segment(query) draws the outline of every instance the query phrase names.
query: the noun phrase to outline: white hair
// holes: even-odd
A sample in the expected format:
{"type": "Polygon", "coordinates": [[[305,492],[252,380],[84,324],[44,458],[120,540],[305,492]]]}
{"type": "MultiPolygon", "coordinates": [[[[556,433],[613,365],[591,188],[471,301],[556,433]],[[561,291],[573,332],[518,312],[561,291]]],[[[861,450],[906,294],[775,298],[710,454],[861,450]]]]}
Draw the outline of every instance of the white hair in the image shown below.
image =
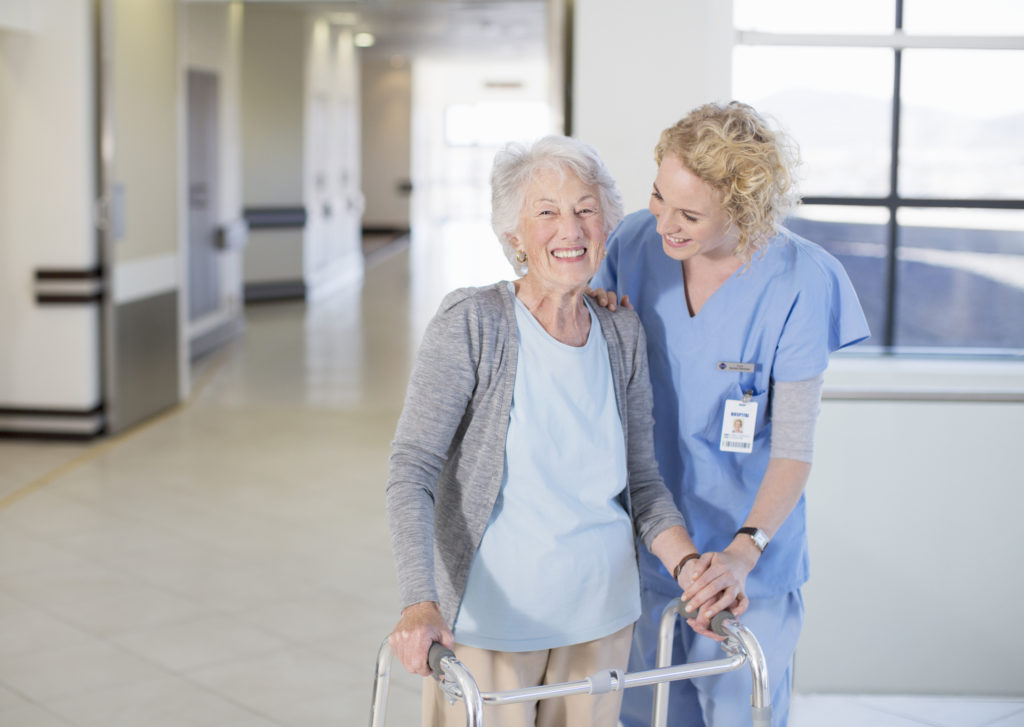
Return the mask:
{"type": "Polygon", "coordinates": [[[495,156],[491,178],[492,204],[492,227],[509,261],[520,276],[526,273],[527,265],[516,260],[516,249],[510,240],[518,234],[528,186],[539,171],[554,170],[564,173],[572,172],[583,184],[597,188],[605,235],[610,234],[624,217],[624,205],[618,187],[596,150],[591,146],[571,137],[553,135],[544,137],[528,146],[518,143],[507,144],[495,156]]]}

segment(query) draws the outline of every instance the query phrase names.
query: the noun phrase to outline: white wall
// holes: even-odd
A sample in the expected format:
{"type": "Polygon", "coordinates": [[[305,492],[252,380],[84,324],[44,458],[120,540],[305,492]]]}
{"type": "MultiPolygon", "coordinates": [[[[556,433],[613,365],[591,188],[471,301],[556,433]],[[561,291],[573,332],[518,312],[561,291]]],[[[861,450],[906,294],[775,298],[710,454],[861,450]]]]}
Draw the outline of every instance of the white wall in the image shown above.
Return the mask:
{"type": "Polygon", "coordinates": [[[807,493],[812,575],[805,589],[807,621],[797,654],[796,687],[801,692],[923,693],[1021,696],[1024,692],[1024,631],[1014,625],[1014,607],[1024,596],[1024,580],[1018,576],[1024,557],[1019,518],[1024,509],[1024,482],[1017,463],[1024,401],[991,402],[879,400],[931,389],[933,399],[972,390],[987,395],[999,390],[1024,399],[1024,367],[1018,362],[937,362],[836,358],[826,376],[826,397],[873,391],[874,401],[826,399],[820,416],[816,459],[807,493]]]}
{"type": "Polygon", "coordinates": [[[118,263],[162,256],[177,257],[179,248],[179,159],[181,95],[182,88],[177,61],[178,3],[168,1],[140,3],[129,0],[115,0],[113,4],[114,39],[112,72],[114,133],[116,140],[113,179],[124,187],[124,235],[116,245],[118,263]]]}
{"type": "Polygon", "coordinates": [[[24,32],[35,31],[37,21],[34,0],[4,0],[3,4],[0,4],[0,32],[4,29],[24,32]]]}
{"type": "Polygon", "coordinates": [[[412,80],[411,67],[406,61],[395,68],[388,57],[365,55],[361,63],[362,97],[361,115],[363,159],[369,161],[362,167],[362,188],[366,203],[362,227],[376,227],[406,229],[410,226],[410,197],[398,191],[398,183],[411,179],[411,150],[412,80]]]}
{"type": "Polygon", "coordinates": [[[99,309],[96,305],[40,306],[35,302],[34,275],[39,268],[90,269],[98,265],[93,212],[96,189],[92,4],[76,0],[39,0],[32,7],[32,29],[26,33],[0,29],[0,283],[0,335],[5,353],[0,357],[0,408],[51,408],[92,409],[100,400],[99,350],[100,346],[99,309]]]}
{"type": "Polygon", "coordinates": [[[797,685],[804,692],[930,693],[1024,695],[1024,638],[1015,618],[1016,605],[1024,599],[1024,581],[1019,574],[1022,553],[1020,516],[1024,508],[1021,476],[1009,459],[1019,446],[1024,403],[853,402],[827,401],[818,427],[821,444],[808,496],[812,551],[812,578],[805,590],[808,617],[797,657],[797,685]]]}
{"type": "Polygon", "coordinates": [[[693,108],[708,101],[727,100],[731,85],[732,2],[707,2],[703,0],[635,0],[627,5],[599,0],[575,0],[575,12],[572,134],[597,148],[622,189],[628,211],[646,206],[655,173],[653,150],[661,130],[672,124],[693,108]]]}
{"type": "Polygon", "coordinates": [[[244,16],[243,66],[243,155],[244,199],[246,205],[298,205],[302,204],[304,64],[306,39],[303,17],[292,9],[255,4],[247,6],[244,16]]]}
{"type": "Polygon", "coordinates": [[[364,269],[359,221],[363,206],[360,184],[359,111],[359,66],[351,29],[334,27],[325,17],[312,17],[309,22],[305,80],[304,199],[309,214],[305,234],[303,268],[308,297],[321,297],[328,294],[339,285],[360,278],[364,269]]]}
{"type": "MultiPolygon", "coordinates": [[[[297,10],[260,4],[249,4],[244,15],[243,64],[243,198],[245,207],[303,207],[304,64],[307,37],[304,18],[297,10]]],[[[282,280],[302,281],[303,235],[301,229],[252,230],[245,255],[244,278],[246,283],[282,280]]]]}
{"type": "Polygon", "coordinates": [[[335,28],[317,13],[294,7],[251,4],[246,7],[243,48],[243,178],[245,207],[303,207],[307,215],[305,229],[251,229],[244,267],[245,284],[302,283],[307,295],[321,295],[344,280],[362,275],[362,262],[357,223],[363,207],[359,193],[358,64],[350,31],[335,28]]]}

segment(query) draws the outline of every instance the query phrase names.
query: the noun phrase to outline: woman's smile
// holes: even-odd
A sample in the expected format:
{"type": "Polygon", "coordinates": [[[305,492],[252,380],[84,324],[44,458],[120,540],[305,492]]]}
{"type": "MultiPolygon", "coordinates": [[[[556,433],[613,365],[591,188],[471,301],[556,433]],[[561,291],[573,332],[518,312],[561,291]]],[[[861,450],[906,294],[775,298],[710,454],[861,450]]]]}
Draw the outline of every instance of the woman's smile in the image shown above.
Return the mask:
{"type": "Polygon", "coordinates": [[[573,248],[562,248],[553,250],[552,255],[558,259],[575,261],[583,258],[587,251],[587,247],[575,247],[573,248]]]}

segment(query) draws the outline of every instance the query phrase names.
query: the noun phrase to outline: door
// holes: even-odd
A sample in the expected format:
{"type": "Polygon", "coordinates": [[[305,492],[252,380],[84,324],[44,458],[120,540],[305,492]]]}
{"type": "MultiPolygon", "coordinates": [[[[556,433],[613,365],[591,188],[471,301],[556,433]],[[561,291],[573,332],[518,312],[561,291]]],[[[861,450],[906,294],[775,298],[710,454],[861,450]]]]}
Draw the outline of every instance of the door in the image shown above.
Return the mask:
{"type": "Polygon", "coordinates": [[[205,71],[189,70],[187,76],[187,120],[189,287],[189,320],[195,322],[217,311],[220,299],[219,252],[217,245],[218,205],[217,201],[219,148],[218,141],[218,105],[219,87],[217,74],[205,71]]]}

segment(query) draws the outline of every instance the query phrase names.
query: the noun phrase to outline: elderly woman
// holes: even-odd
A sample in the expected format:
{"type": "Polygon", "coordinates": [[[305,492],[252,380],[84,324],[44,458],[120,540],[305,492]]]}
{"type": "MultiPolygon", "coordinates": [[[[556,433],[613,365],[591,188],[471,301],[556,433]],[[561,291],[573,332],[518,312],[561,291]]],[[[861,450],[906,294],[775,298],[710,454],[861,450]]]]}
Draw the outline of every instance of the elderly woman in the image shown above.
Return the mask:
{"type": "MultiPolygon", "coordinates": [[[[651,400],[644,334],[634,313],[593,307],[582,293],[605,255],[605,239],[622,217],[622,200],[605,166],[591,147],[567,137],[546,137],[528,148],[512,144],[497,155],[492,176],[493,228],[521,279],[450,293],[427,328],[415,365],[392,449],[387,505],[403,611],[389,643],[408,671],[425,676],[428,647],[436,640],[453,649],[487,692],[579,679],[600,669],[625,666],[640,605],[635,537],[670,570],[695,550],[653,458],[651,400]]],[[[488,725],[617,725],[620,693],[595,697],[586,695],[484,709],[488,725]]],[[[464,724],[465,712],[449,705],[430,679],[424,686],[424,725],[464,724]]]]}
{"type": "MultiPolygon", "coordinates": [[[[686,563],[681,574],[668,575],[661,563],[641,555],[644,613],[635,630],[631,669],[653,666],[661,608],[684,584],[684,597],[700,614],[676,639],[673,663],[711,659],[719,651],[707,626],[712,615],[730,607],[758,637],[767,655],[775,726],[785,725],[788,712],[792,658],[803,621],[802,584],[809,578],[804,491],[812,462],[814,430],[829,353],[867,338],[869,331],[855,292],[840,263],[820,247],[779,226],[797,197],[792,175],[796,161],[795,146],[747,104],[733,103],[703,105],[663,132],[654,152],[658,166],[648,210],[628,215],[609,241],[609,254],[593,283],[599,301],[614,306],[611,290],[631,301],[646,328],[655,401],[655,448],[660,469],[703,555],[686,563]]],[[[748,723],[749,676],[739,673],[671,684],[670,704],[674,725],[698,727],[748,723]]],[[[628,727],[650,724],[650,696],[641,690],[627,692],[621,721],[628,727]]]]}

